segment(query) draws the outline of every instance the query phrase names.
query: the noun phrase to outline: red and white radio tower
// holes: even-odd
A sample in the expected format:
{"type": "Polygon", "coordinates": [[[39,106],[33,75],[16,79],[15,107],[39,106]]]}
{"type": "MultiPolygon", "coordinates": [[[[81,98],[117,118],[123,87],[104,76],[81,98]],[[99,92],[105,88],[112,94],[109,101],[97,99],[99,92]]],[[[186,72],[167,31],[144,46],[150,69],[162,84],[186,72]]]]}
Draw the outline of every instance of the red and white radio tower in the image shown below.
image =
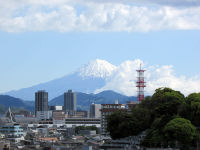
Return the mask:
{"type": "Polygon", "coordinates": [[[138,91],[138,98],[137,96],[138,102],[141,102],[144,98],[144,87],[146,87],[145,83],[147,82],[144,82],[144,71],[146,71],[141,69],[141,63],[140,65],[140,69],[138,70],[136,70],[138,74],[136,85],[136,86],[138,89],[137,93],[138,91]]]}

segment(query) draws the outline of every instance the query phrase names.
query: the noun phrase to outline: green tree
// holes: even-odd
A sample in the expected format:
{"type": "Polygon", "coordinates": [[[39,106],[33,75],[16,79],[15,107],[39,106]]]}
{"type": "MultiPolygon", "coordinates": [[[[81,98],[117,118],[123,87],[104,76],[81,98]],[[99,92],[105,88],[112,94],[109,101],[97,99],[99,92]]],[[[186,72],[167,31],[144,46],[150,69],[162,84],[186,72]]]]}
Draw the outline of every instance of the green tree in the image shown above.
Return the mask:
{"type": "Polygon", "coordinates": [[[191,121],[194,125],[199,127],[200,125],[200,93],[193,93],[189,95],[186,98],[186,103],[181,106],[179,110],[179,112],[180,116],[186,118],[191,121]]]}
{"type": "Polygon", "coordinates": [[[149,126],[150,126],[147,131],[147,136],[146,136],[141,144],[145,146],[155,147],[166,146],[167,146],[165,140],[163,136],[163,129],[168,122],[173,119],[178,115],[179,109],[184,103],[185,105],[185,98],[183,94],[178,91],[175,91],[169,88],[160,88],[155,91],[155,92],[152,97],[147,98],[143,101],[142,102],[139,107],[145,108],[149,110],[150,115],[150,119],[149,126]]]}
{"type": "Polygon", "coordinates": [[[151,113],[149,109],[141,107],[141,106],[138,107],[132,110],[132,114],[131,115],[133,119],[137,121],[135,124],[137,130],[135,130],[134,135],[136,135],[141,132],[151,127],[152,122],[151,113]]]}
{"type": "Polygon", "coordinates": [[[106,118],[107,122],[107,131],[110,132],[110,136],[114,139],[117,139],[129,136],[133,133],[132,129],[133,131],[135,124],[137,121],[132,118],[131,115],[130,115],[125,112],[121,111],[119,111],[112,113],[113,114],[107,116],[106,118]]]}
{"type": "Polygon", "coordinates": [[[176,145],[178,141],[178,145],[179,143],[181,147],[187,149],[188,147],[195,138],[196,136],[196,128],[193,126],[189,120],[182,118],[176,118],[174,119],[173,119],[166,124],[163,130],[164,136],[165,139],[169,146],[170,145],[172,147],[176,146],[176,145]]]}
{"type": "Polygon", "coordinates": [[[159,147],[163,146],[167,147],[167,145],[164,137],[163,136],[163,129],[168,122],[174,118],[174,116],[164,115],[158,118],[155,118],[155,119],[152,124],[151,126],[152,127],[147,130],[147,134],[141,144],[141,145],[145,146],[154,147],[159,147]]]}
{"type": "Polygon", "coordinates": [[[200,102],[200,93],[192,93],[190,94],[186,97],[186,101],[189,105],[190,104],[193,102],[200,102]]]}
{"type": "Polygon", "coordinates": [[[152,99],[151,99],[153,104],[152,104],[156,117],[159,117],[165,115],[172,115],[170,116],[176,115],[178,114],[178,110],[182,103],[183,104],[185,102],[185,98],[183,94],[178,91],[175,91],[169,88],[160,88],[155,90],[157,91],[153,94],[152,99]]]}
{"type": "Polygon", "coordinates": [[[107,117],[107,131],[109,131],[111,136],[113,139],[117,139],[129,136],[136,135],[150,127],[151,121],[150,113],[149,113],[148,109],[140,107],[137,107],[133,109],[131,114],[127,114],[127,113],[122,111],[118,111],[108,116],[107,117]]]}
{"type": "Polygon", "coordinates": [[[152,97],[147,97],[139,104],[133,109],[131,115],[124,112],[117,112],[112,114],[107,117],[107,123],[108,121],[107,129],[110,133],[111,137],[114,139],[137,135],[142,132],[146,130],[147,135],[143,140],[141,144],[144,146],[155,147],[160,147],[162,146],[167,147],[168,145],[175,146],[177,143],[183,147],[188,146],[198,140],[199,134],[197,134],[196,129],[192,124],[192,123],[196,126],[200,126],[200,93],[191,93],[186,99],[181,92],[173,90],[169,88],[160,88],[155,91],[152,97]]]}
{"type": "Polygon", "coordinates": [[[141,145],[148,147],[161,147],[162,143],[163,143],[162,139],[163,139],[162,135],[160,133],[159,129],[155,129],[153,130],[148,130],[148,133],[147,134],[141,143],[141,145]]]}

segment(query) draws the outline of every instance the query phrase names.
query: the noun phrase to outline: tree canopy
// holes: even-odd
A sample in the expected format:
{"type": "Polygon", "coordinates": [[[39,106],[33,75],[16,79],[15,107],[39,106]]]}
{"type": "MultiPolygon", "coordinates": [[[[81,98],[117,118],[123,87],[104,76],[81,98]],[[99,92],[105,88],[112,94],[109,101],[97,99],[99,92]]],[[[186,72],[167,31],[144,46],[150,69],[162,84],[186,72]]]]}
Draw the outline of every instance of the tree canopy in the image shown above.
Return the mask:
{"type": "Polygon", "coordinates": [[[188,144],[190,144],[192,140],[194,140],[196,136],[196,129],[191,123],[189,120],[182,118],[177,118],[173,119],[166,124],[163,131],[164,133],[164,137],[166,140],[168,145],[173,146],[178,143],[175,142],[178,142],[181,146],[186,148],[188,144]]]}
{"type": "Polygon", "coordinates": [[[200,93],[193,93],[185,97],[181,92],[173,90],[169,88],[158,88],[152,96],[152,97],[148,96],[139,104],[132,110],[132,113],[128,114],[125,112],[116,112],[107,117],[107,129],[113,139],[121,138],[129,136],[135,136],[142,132],[146,130],[146,135],[141,144],[145,146],[154,147],[158,147],[163,146],[167,147],[169,145],[174,146],[178,145],[174,142],[178,142],[180,146],[184,144],[189,145],[193,144],[195,139],[196,133],[196,128],[193,126],[200,126],[200,93]],[[174,132],[174,134],[171,133],[174,132]]]}
{"type": "Polygon", "coordinates": [[[184,104],[182,105],[180,110],[178,111],[180,111],[180,115],[185,118],[186,118],[192,122],[195,126],[200,127],[200,93],[193,93],[189,95],[188,95],[185,100],[186,104],[184,104]]]}

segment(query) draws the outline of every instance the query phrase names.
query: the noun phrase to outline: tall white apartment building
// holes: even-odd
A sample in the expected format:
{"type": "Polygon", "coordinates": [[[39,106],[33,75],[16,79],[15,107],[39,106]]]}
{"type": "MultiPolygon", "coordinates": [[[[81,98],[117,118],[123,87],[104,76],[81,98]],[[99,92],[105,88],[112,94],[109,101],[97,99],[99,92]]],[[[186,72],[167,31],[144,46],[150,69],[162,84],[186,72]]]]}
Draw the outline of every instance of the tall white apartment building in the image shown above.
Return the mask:
{"type": "Polygon", "coordinates": [[[93,102],[90,106],[90,118],[101,118],[101,114],[100,110],[101,108],[101,104],[95,104],[93,102]]]}

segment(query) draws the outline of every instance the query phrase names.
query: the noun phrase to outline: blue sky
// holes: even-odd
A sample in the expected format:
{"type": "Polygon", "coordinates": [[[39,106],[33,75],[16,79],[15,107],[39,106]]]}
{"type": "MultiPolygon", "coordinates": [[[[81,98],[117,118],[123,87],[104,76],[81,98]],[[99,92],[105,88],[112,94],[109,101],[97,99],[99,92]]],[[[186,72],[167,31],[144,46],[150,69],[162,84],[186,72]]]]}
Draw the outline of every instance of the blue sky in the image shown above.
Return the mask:
{"type": "Polygon", "coordinates": [[[142,59],[148,65],[172,65],[177,76],[185,76],[189,78],[200,75],[199,65],[200,61],[200,2],[194,0],[192,4],[185,0],[180,0],[175,3],[164,0],[163,3],[154,0],[148,1],[144,0],[140,2],[136,0],[126,0],[126,3],[111,0],[107,1],[100,0],[95,2],[88,0],[85,1],[79,0],[74,1],[70,0],[50,0],[48,3],[44,0],[38,1],[28,0],[26,1],[22,0],[17,3],[13,0],[8,1],[10,2],[0,1],[0,93],[8,91],[27,87],[63,76],[74,71],[89,61],[97,58],[106,60],[114,65],[118,65],[126,60],[142,59]]]}

